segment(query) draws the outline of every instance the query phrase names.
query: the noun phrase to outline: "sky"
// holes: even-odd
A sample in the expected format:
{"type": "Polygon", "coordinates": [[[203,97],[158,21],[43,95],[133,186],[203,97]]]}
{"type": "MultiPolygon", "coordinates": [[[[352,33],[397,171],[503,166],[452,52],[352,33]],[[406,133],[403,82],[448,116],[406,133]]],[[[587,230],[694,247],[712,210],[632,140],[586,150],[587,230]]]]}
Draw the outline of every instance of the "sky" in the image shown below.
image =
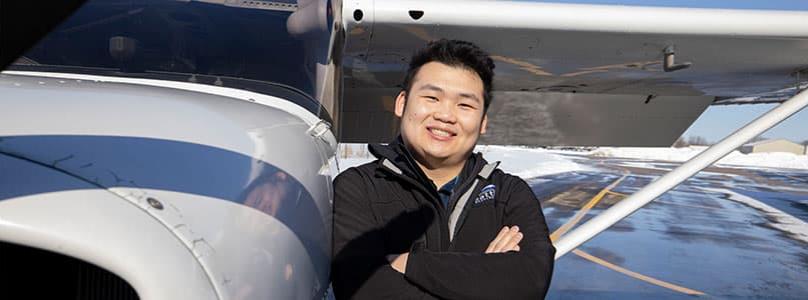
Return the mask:
{"type": "MultiPolygon", "coordinates": [[[[706,138],[709,142],[716,142],[777,105],[773,104],[757,104],[755,105],[742,105],[710,106],[683,135],[684,137],[699,136],[706,138]]],[[[630,5],[673,7],[711,8],[747,9],[800,10],[808,10],[808,0],[657,0],[545,0],[537,1],[533,2],[546,2],[569,3],[630,5]]],[[[761,135],[768,138],[784,138],[799,143],[808,140],[808,108],[806,108],[761,135]]]]}
{"type": "MultiPolygon", "coordinates": [[[[684,137],[699,136],[704,137],[710,142],[716,142],[725,137],[749,122],[766,112],[775,107],[778,104],[756,104],[754,105],[733,105],[711,106],[699,117],[683,135],[684,137]]],[[[784,138],[799,143],[808,140],[808,108],[804,108],[803,110],[793,115],[781,123],[765,132],[761,136],[768,138],[784,138]]]]}

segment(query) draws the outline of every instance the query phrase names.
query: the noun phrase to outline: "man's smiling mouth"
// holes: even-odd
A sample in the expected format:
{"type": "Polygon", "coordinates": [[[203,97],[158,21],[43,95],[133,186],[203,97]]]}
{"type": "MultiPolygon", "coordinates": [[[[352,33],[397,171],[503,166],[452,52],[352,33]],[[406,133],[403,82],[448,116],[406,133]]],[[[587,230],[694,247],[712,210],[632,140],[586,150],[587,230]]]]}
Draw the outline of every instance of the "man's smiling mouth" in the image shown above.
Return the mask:
{"type": "Polygon", "coordinates": [[[428,127],[427,130],[436,137],[449,138],[456,135],[455,133],[441,129],[432,127],[428,127]]]}

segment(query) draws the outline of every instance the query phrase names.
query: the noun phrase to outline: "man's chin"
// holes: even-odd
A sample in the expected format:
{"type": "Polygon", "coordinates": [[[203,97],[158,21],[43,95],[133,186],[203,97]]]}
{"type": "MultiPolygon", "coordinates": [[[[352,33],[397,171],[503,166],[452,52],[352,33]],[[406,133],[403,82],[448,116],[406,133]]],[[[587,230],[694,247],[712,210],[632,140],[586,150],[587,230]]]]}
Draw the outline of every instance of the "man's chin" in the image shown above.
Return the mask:
{"type": "Polygon", "coordinates": [[[458,158],[458,155],[463,155],[458,153],[457,147],[454,147],[454,145],[427,144],[415,151],[420,156],[431,163],[444,163],[455,160],[463,160],[462,158],[458,158]]]}
{"type": "Polygon", "coordinates": [[[437,162],[441,162],[446,161],[451,159],[453,155],[453,153],[449,151],[425,151],[424,154],[425,158],[429,160],[437,162]]]}

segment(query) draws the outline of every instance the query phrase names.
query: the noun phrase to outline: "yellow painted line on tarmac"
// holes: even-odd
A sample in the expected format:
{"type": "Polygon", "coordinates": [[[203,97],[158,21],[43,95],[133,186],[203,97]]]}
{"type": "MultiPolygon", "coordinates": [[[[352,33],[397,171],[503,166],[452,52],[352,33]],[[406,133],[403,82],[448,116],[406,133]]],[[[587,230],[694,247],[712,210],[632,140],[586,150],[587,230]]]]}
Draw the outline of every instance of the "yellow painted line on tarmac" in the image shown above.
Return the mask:
{"type": "Polygon", "coordinates": [[[589,211],[593,207],[613,188],[615,187],[623,180],[628,176],[628,172],[621,177],[603,189],[597,194],[587,203],[566,223],[554,231],[550,236],[551,241],[554,241],[564,234],[577,224],[589,211]]]}
{"type": "MultiPolygon", "coordinates": [[[[558,195],[557,195],[543,203],[551,204],[555,202],[559,201],[560,197],[558,197],[558,195]]],[[[577,185],[572,188],[571,188],[564,192],[564,193],[568,193],[578,191],[581,185],[577,185]]],[[[562,194],[558,194],[560,195],[562,194]]]]}
{"type": "Polygon", "coordinates": [[[629,270],[613,264],[609,262],[578,249],[576,249],[571,252],[583,258],[613,270],[631,277],[637,279],[659,286],[690,295],[705,295],[705,293],[700,291],[695,290],[684,287],[648,276],[629,270]]]}
{"type": "Polygon", "coordinates": [[[617,192],[615,192],[610,190],[606,192],[608,193],[606,194],[610,194],[623,197],[628,197],[629,195],[617,192]]]}
{"type": "MultiPolygon", "coordinates": [[[[703,292],[691,289],[661,280],[635,272],[616,265],[578,249],[573,249],[573,253],[583,258],[633,278],[666,288],[679,292],[691,295],[706,295],[703,292]]],[[[560,236],[564,234],[577,224],[606,194],[611,194],[620,195],[626,197],[627,195],[610,191],[629,175],[627,171],[623,176],[612,183],[603,189],[588,202],[566,223],[554,231],[550,236],[551,241],[557,240],[560,236]]]]}

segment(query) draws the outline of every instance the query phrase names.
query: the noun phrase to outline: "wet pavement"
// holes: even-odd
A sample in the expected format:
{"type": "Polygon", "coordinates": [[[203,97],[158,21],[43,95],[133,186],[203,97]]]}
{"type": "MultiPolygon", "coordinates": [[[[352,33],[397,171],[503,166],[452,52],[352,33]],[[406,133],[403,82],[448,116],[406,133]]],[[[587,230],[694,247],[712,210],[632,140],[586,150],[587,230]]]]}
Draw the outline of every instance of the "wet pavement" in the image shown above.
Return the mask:
{"type": "MultiPolygon", "coordinates": [[[[654,201],[557,261],[548,299],[689,299],[696,298],[719,299],[808,299],[808,182],[808,171],[762,168],[738,168],[721,166],[709,168],[654,201]]],[[[554,232],[573,219],[576,213],[588,203],[596,203],[578,224],[583,223],[678,165],[673,163],[626,159],[571,156],[576,162],[593,167],[595,171],[564,173],[527,180],[542,203],[550,231],[554,232]],[[598,196],[607,186],[619,180],[617,184],[598,196]]]]}

